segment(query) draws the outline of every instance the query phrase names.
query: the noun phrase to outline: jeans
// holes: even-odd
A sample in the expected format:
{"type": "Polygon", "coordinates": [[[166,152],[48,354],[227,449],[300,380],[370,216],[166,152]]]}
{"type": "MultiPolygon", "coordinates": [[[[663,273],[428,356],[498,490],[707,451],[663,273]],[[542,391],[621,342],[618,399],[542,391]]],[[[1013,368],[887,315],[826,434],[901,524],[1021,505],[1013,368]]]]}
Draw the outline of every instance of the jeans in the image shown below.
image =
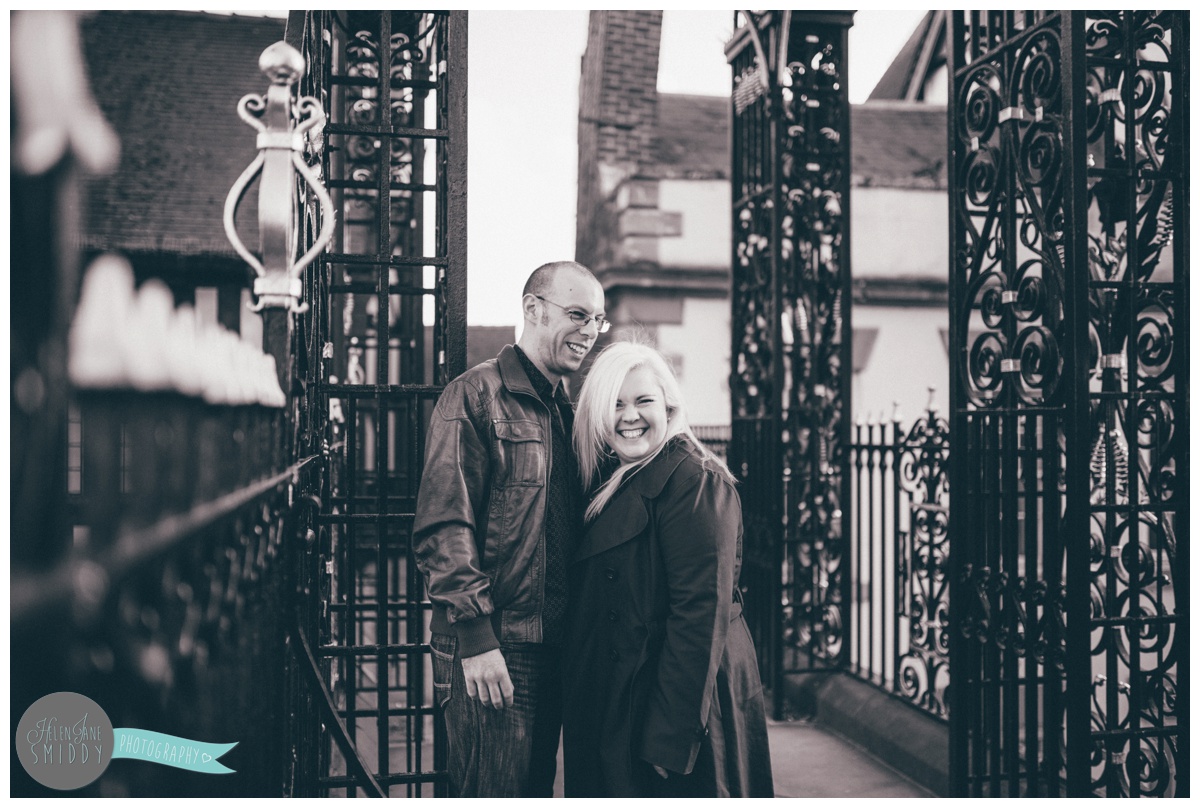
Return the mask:
{"type": "Polygon", "coordinates": [[[499,711],[468,697],[456,637],[434,633],[431,638],[435,699],[442,708],[448,736],[448,765],[451,795],[459,797],[551,797],[556,773],[556,761],[561,725],[562,702],[559,648],[537,644],[517,644],[500,646],[514,687],[514,703],[499,711]]]}

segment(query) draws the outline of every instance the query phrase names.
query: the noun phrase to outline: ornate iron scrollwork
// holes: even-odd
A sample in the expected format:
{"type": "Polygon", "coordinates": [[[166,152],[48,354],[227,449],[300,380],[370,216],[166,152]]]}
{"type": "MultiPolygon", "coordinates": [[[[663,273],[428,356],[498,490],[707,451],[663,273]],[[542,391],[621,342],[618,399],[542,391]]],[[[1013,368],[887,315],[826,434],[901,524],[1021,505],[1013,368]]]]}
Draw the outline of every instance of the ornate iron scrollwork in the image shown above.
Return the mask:
{"type": "Polygon", "coordinates": [[[1178,737],[1187,719],[1178,711],[1179,637],[1187,611],[1175,586],[1178,570],[1177,524],[1187,511],[1177,497],[1179,466],[1179,419],[1187,417],[1181,406],[1186,389],[1185,347],[1178,339],[1186,258],[1175,256],[1175,199],[1182,183],[1182,132],[1177,111],[1179,82],[1188,80],[1180,65],[1178,14],[1166,12],[1116,12],[1088,15],[1084,29],[1086,53],[1085,94],[1088,154],[1088,305],[1090,317],[1090,396],[1093,440],[1090,465],[1092,650],[1096,665],[1110,673],[1094,682],[1092,781],[1095,791],[1111,796],[1175,794],[1178,737]]]}
{"type": "MultiPolygon", "coordinates": [[[[1015,712],[1022,767],[1038,775],[1020,785],[1035,794],[1174,795],[1186,717],[1179,706],[1180,638],[1189,623],[1186,595],[1175,586],[1188,509],[1180,495],[1187,473],[1178,448],[1186,428],[1186,259],[1175,249],[1176,199],[1187,196],[1180,91],[1187,78],[1186,18],[1175,12],[1036,14],[1029,12],[981,12],[957,18],[953,121],[957,162],[953,182],[955,362],[956,450],[956,532],[972,536],[959,570],[955,618],[962,635],[982,641],[957,646],[955,688],[967,704],[1008,711],[1013,692],[1041,702],[1039,727],[1015,712]],[[979,587],[982,566],[1008,578],[999,588],[979,587]],[[991,670],[1005,670],[1005,685],[990,678],[991,670]]],[[[997,796],[1012,793],[986,759],[963,750],[958,791],[997,796]]],[[[963,720],[978,743],[1009,745],[975,716],[963,720]]]]}
{"type": "Polygon", "coordinates": [[[952,728],[970,733],[952,740],[952,772],[956,793],[1003,795],[1056,793],[1063,754],[1065,647],[1062,550],[1059,537],[1062,508],[1062,413],[1073,399],[1066,357],[1067,248],[1064,130],[1070,93],[1063,86],[1063,18],[1024,12],[979,12],[955,17],[951,127],[955,164],[951,173],[952,223],[951,312],[957,341],[952,346],[952,413],[957,461],[951,501],[957,551],[950,649],[953,672],[952,728]],[[976,748],[990,744],[999,749],[1025,745],[1021,765],[1037,776],[1001,778],[976,748]],[[1022,698],[1046,716],[1034,726],[1016,704],[1022,698]]]}
{"type": "Polygon", "coordinates": [[[801,643],[817,637],[802,651],[825,665],[839,664],[847,644],[844,594],[846,550],[843,513],[848,464],[848,327],[849,251],[846,195],[849,191],[848,104],[846,99],[844,27],[807,24],[799,14],[786,36],[786,66],[781,77],[780,228],[778,247],[784,363],[784,383],[781,402],[784,434],[784,466],[791,471],[786,500],[794,506],[791,535],[800,569],[794,577],[795,601],[804,604],[808,626],[799,625],[793,637],[801,643]]]}
{"type": "Polygon", "coordinates": [[[735,354],[734,373],[739,382],[734,387],[734,408],[740,417],[761,417],[767,414],[774,388],[772,356],[775,346],[772,334],[775,323],[771,281],[772,244],[769,237],[773,204],[770,199],[750,199],[738,213],[735,235],[737,269],[735,273],[735,297],[740,303],[739,331],[735,336],[737,347],[735,354]]]}
{"type": "MultiPolygon", "coordinates": [[[[732,375],[733,431],[728,453],[734,470],[757,490],[745,498],[747,578],[757,590],[746,598],[768,680],[779,693],[783,672],[839,666],[845,660],[848,643],[845,502],[848,490],[849,288],[848,222],[845,213],[849,181],[848,104],[844,71],[850,14],[812,15],[801,12],[741,12],[744,23],[729,50],[734,73],[734,243],[732,291],[732,375]]],[[[776,715],[782,715],[781,700],[776,700],[776,715]]]]}
{"type": "Polygon", "coordinates": [[[1063,227],[1061,175],[1062,161],[1060,47],[1056,30],[1045,27],[1026,39],[1006,70],[991,60],[975,65],[959,84],[956,110],[959,147],[967,157],[959,162],[958,183],[963,195],[958,218],[962,236],[955,261],[968,280],[965,303],[956,314],[961,334],[976,333],[968,350],[958,353],[958,362],[970,402],[979,407],[1011,406],[1013,402],[1034,406],[1053,402],[1062,373],[1062,249],[1063,227]]]}
{"type": "Polygon", "coordinates": [[[896,575],[901,577],[901,592],[907,592],[909,643],[907,651],[899,658],[897,688],[899,693],[917,705],[939,716],[947,716],[946,691],[949,684],[949,553],[950,549],[948,499],[949,424],[931,409],[913,425],[898,447],[895,469],[898,489],[906,494],[910,511],[908,540],[910,549],[902,556],[911,556],[911,567],[896,570],[896,575]]]}

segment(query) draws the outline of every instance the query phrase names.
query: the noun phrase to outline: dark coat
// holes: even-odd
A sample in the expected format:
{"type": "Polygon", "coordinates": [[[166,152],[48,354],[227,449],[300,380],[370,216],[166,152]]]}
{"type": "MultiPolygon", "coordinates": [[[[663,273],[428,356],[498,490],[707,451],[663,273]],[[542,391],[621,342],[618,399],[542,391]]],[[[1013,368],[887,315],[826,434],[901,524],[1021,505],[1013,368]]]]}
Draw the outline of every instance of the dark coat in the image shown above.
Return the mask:
{"type": "Polygon", "coordinates": [[[686,437],[674,437],[660,455],[628,480],[586,532],[570,571],[572,600],[564,665],[564,772],[566,796],[773,796],[761,678],[737,587],[741,557],[742,526],[740,500],[734,486],[714,469],[705,467],[686,437]],[[664,782],[649,764],[658,764],[671,774],[664,782]]]}

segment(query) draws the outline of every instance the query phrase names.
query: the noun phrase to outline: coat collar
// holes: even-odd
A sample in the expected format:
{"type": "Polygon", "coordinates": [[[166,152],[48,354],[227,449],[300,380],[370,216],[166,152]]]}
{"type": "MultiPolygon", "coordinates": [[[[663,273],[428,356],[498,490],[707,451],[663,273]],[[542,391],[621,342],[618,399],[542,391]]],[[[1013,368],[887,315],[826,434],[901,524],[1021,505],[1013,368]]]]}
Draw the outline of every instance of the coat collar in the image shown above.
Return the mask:
{"type": "Polygon", "coordinates": [[[588,527],[573,560],[578,562],[631,540],[640,534],[650,520],[646,502],[659,496],[672,474],[694,450],[690,442],[682,435],[671,438],[660,454],[626,481],[593,523],[588,527]]]}
{"type": "Polygon", "coordinates": [[[517,354],[513,345],[506,345],[497,356],[497,364],[502,382],[509,391],[525,393],[540,398],[528,377],[517,354]]]}

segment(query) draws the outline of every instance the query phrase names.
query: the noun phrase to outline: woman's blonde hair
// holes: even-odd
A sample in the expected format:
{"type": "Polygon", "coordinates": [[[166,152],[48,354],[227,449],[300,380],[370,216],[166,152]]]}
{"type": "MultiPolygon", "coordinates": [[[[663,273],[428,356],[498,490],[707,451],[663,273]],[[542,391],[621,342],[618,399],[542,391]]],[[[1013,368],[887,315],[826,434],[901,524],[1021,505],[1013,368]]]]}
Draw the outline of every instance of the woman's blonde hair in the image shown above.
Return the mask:
{"type": "Polygon", "coordinates": [[[668,363],[658,351],[647,345],[634,342],[622,341],[613,343],[601,352],[591,368],[581,388],[574,424],[573,439],[585,491],[591,491],[600,484],[584,514],[587,520],[594,519],[607,504],[624,479],[653,460],[673,436],[682,434],[688,437],[703,462],[715,468],[731,482],[734,478],[723,462],[698,440],[689,425],[678,382],[668,363]],[[648,369],[662,390],[668,419],[667,428],[660,443],[645,457],[627,466],[623,466],[601,483],[600,477],[613,454],[609,441],[613,430],[617,399],[627,376],[639,367],[648,369]]]}

